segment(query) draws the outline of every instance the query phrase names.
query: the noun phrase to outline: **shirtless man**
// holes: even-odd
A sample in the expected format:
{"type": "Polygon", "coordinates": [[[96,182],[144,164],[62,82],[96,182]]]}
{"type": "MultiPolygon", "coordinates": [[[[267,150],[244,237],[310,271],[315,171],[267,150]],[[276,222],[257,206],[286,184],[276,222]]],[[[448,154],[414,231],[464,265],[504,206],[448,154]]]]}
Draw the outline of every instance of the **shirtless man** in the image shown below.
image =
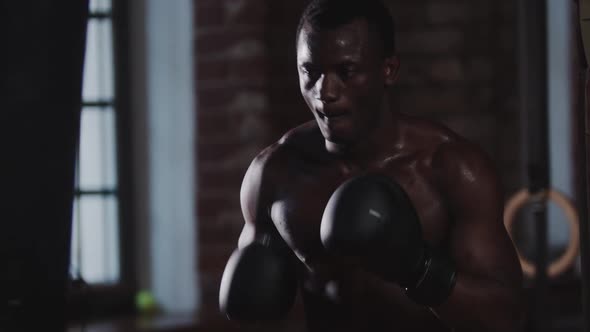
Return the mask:
{"type": "Polygon", "coordinates": [[[230,319],[252,321],[281,319],[290,309],[297,288],[302,299],[308,331],[519,331],[522,325],[521,272],[515,251],[502,222],[503,199],[497,175],[490,162],[480,149],[443,126],[393,111],[386,104],[386,90],[394,84],[400,63],[395,53],[392,21],[386,8],[377,0],[314,0],[303,13],[297,35],[297,61],[301,92],[315,119],[290,131],[256,157],[246,173],[241,189],[241,201],[245,222],[236,250],[228,262],[220,287],[220,306],[230,319]],[[387,222],[402,235],[417,224],[422,234],[407,236],[411,244],[397,245],[393,236],[371,252],[363,248],[384,240],[362,238],[359,227],[369,228],[373,235],[387,233],[366,218],[354,218],[364,204],[393,199],[382,192],[364,192],[361,185],[348,190],[349,200],[328,206],[346,182],[372,174],[381,174],[403,190],[410,202],[395,201],[403,216],[396,216],[387,222]],[[438,272],[423,270],[409,282],[391,275],[409,275],[408,266],[400,263],[400,258],[411,257],[418,248],[429,248],[430,257],[442,257],[427,262],[438,266],[438,272]],[[327,247],[330,238],[339,236],[353,246],[339,251],[327,247]],[[436,280],[428,287],[418,286],[429,279],[436,280]],[[413,295],[413,291],[422,292],[421,297],[413,295]]]}

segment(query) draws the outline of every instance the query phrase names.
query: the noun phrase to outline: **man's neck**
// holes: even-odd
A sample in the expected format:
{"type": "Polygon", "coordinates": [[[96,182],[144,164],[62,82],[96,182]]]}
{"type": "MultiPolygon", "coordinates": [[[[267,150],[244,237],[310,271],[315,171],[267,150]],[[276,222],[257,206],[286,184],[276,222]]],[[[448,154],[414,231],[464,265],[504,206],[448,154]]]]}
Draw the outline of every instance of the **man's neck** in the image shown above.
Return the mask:
{"type": "Polygon", "coordinates": [[[381,114],[381,118],[378,122],[377,127],[368,135],[353,145],[341,144],[325,141],[327,150],[340,161],[355,168],[358,167],[362,169],[366,169],[376,162],[378,163],[384,157],[389,157],[398,144],[396,142],[400,141],[399,136],[399,119],[392,111],[384,107],[381,114]]]}

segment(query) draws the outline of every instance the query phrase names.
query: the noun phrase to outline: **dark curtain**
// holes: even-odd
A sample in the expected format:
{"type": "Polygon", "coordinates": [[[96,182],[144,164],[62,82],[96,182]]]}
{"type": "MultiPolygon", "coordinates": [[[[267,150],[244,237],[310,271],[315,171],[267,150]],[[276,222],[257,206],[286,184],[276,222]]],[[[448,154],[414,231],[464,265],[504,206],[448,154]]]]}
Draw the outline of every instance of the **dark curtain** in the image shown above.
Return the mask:
{"type": "Polygon", "coordinates": [[[29,0],[1,0],[0,5],[0,65],[2,69],[0,77],[0,151],[2,155],[0,170],[1,209],[0,214],[0,331],[64,331],[66,323],[65,305],[70,246],[71,222],[75,161],[79,132],[82,77],[88,0],[73,1],[29,0]]]}

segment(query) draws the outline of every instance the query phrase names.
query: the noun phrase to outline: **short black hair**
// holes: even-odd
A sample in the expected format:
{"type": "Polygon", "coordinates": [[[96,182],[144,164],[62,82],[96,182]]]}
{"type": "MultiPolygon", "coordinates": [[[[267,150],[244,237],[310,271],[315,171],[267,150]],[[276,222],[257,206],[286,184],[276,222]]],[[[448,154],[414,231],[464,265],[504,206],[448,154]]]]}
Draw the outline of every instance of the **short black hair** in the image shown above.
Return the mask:
{"type": "Polygon", "coordinates": [[[330,29],[339,27],[360,18],[366,20],[372,30],[378,34],[383,47],[383,54],[386,58],[395,54],[395,40],[394,21],[388,8],[379,0],[312,0],[307,6],[303,12],[298,25],[296,33],[297,38],[305,25],[309,25],[313,30],[330,29]]]}

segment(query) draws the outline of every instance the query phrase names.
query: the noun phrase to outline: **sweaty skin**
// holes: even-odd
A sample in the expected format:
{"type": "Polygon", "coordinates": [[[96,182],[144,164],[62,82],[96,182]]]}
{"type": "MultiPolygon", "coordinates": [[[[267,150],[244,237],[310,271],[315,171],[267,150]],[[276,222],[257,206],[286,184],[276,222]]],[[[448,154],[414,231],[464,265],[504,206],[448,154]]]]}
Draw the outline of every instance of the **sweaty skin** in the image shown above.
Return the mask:
{"type": "Polygon", "coordinates": [[[521,271],[514,248],[502,223],[503,199],[495,170],[483,152],[477,147],[441,125],[390,110],[386,104],[386,89],[394,84],[399,64],[396,56],[383,57],[378,43],[363,20],[357,20],[343,26],[319,32],[305,26],[299,37],[297,54],[301,93],[316,119],[289,131],[279,141],[263,150],[251,164],[242,183],[241,200],[245,223],[238,245],[242,247],[253,241],[271,240],[290,254],[299,272],[300,290],[309,331],[499,331],[519,331],[522,319],[521,294],[521,271]],[[327,254],[320,241],[320,224],[324,208],[335,189],[347,179],[369,171],[376,171],[388,175],[405,189],[417,210],[426,243],[449,253],[457,265],[457,280],[454,290],[446,302],[435,308],[422,307],[409,300],[398,286],[364,270],[358,257],[335,257],[327,254]]]}

